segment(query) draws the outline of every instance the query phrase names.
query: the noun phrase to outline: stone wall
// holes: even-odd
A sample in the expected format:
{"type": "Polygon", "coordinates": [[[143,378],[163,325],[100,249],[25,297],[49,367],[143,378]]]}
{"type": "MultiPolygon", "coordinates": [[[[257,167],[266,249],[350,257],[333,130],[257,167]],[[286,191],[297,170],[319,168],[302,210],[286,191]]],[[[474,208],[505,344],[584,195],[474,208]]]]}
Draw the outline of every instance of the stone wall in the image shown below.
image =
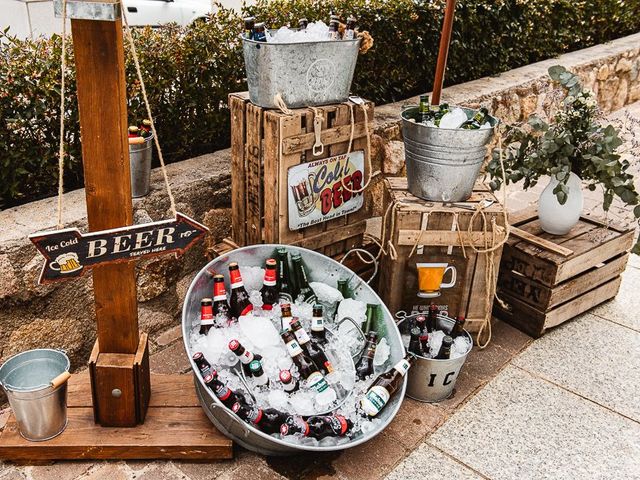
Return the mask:
{"type": "MultiPolygon", "coordinates": [[[[90,277],[54,285],[36,286],[42,260],[26,237],[31,233],[55,228],[56,199],[51,198],[0,212],[0,361],[17,352],[34,347],[59,347],[68,350],[75,368],[83,366],[95,339],[95,318],[90,277]]],[[[225,150],[168,166],[168,172],[179,210],[210,227],[211,233],[204,243],[191,250],[179,261],[169,256],[140,261],[137,270],[140,328],[151,334],[153,351],[163,347],[158,335],[179,323],[180,309],[186,291],[195,273],[212,255],[211,246],[230,233],[230,152],[225,150]]],[[[472,106],[486,105],[504,122],[520,121],[534,112],[544,113],[551,101],[553,89],[546,74],[548,66],[561,64],[579,73],[587,85],[597,93],[601,107],[608,112],[640,99],[640,33],[613,42],[507,72],[501,75],[450,87],[444,90],[442,97],[450,103],[472,106]]],[[[376,129],[372,139],[374,169],[389,175],[403,174],[404,160],[399,114],[403,104],[416,103],[417,97],[406,101],[377,107],[376,129]]],[[[167,218],[170,211],[160,172],[154,170],[152,178],[153,190],[149,196],[134,201],[136,224],[167,218]]],[[[86,214],[83,189],[64,194],[65,225],[86,229],[86,214]]],[[[379,177],[373,188],[380,189],[379,177]]]]}

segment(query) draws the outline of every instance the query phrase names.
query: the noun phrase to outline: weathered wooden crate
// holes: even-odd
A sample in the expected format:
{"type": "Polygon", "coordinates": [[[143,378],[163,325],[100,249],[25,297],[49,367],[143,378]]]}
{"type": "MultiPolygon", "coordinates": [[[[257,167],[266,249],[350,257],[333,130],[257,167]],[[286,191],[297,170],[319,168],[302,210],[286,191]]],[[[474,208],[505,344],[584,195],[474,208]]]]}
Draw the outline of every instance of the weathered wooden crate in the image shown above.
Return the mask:
{"type": "MultiPolygon", "coordinates": [[[[390,255],[385,255],[382,260],[378,292],[392,312],[403,311],[407,313],[425,311],[432,302],[453,316],[464,315],[467,320],[465,327],[471,332],[477,332],[491,310],[484,299],[488,288],[493,295],[496,285],[486,285],[485,274],[488,253],[477,254],[469,247],[472,241],[477,248],[484,248],[485,240],[491,237],[491,222],[495,219],[497,238],[504,234],[504,218],[501,205],[485,185],[477,183],[469,200],[463,203],[467,208],[422,200],[408,192],[406,177],[385,179],[384,196],[384,212],[391,204],[396,213],[394,222],[390,212],[385,219],[385,244],[391,238],[397,252],[397,259],[392,259],[390,255]],[[440,290],[440,295],[434,298],[418,298],[417,263],[446,263],[455,267],[457,272],[457,278],[454,287],[440,290]],[[488,224],[489,232],[485,234],[481,218],[476,216],[470,236],[468,230],[476,206],[483,200],[491,200],[495,203],[484,210],[488,224]],[[461,237],[466,248],[460,248],[461,237]]],[[[497,270],[500,261],[501,247],[493,253],[493,260],[497,270]]],[[[445,280],[450,279],[447,273],[445,280]]]]}
{"type": "Polygon", "coordinates": [[[584,216],[567,235],[557,236],[542,232],[535,208],[510,216],[510,222],[514,228],[504,248],[498,282],[498,295],[508,308],[504,308],[497,301],[494,305],[494,314],[535,338],[544,334],[546,330],[567,321],[616,295],[621,282],[621,273],[625,270],[635,229],[606,224],[598,220],[584,216]]]}
{"type": "MultiPolygon", "coordinates": [[[[240,245],[264,243],[276,243],[296,245],[316,250],[330,256],[336,256],[361,243],[364,231],[372,210],[371,192],[369,188],[362,193],[353,195],[364,195],[364,206],[354,213],[295,231],[289,230],[288,207],[288,169],[299,164],[319,160],[347,152],[351,129],[351,113],[348,105],[340,104],[318,107],[323,119],[321,137],[324,148],[323,154],[315,156],[311,150],[315,141],[314,128],[314,111],[310,109],[296,109],[291,116],[276,110],[263,109],[251,103],[247,93],[234,93],[229,96],[231,114],[232,164],[232,215],[233,239],[240,245]]],[[[354,106],[354,137],[352,151],[364,150],[366,160],[367,150],[363,107],[354,106]]],[[[374,105],[367,101],[369,131],[374,132],[372,124],[374,105]]],[[[365,161],[364,182],[369,174],[365,161]]]]}

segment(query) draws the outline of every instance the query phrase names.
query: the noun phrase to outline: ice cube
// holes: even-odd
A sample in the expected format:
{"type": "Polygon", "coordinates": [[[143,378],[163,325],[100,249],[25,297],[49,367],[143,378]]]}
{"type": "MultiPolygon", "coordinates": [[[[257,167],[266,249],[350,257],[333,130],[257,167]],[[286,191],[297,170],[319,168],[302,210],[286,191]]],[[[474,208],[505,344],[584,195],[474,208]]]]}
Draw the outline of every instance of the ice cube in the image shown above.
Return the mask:
{"type": "Polygon", "coordinates": [[[386,338],[382,338],[378,344],[376,350],[373,362],[374,366],[380,366],[385,364],[388,359],[390,355],[391,350],[386,338]]]}
{"type": "Polygon", "coordinates": [[[460,108],[454,108],[443,116],[440,121],[439,127],[441,128],[452,129],[459,128],[462,124],[468,120],[466,113],[460,108]]]}
{"type": "Polygon", "coordinates": [[[304,415],[312,415],[315,413],[314,404],[314,396],[312,392],[302,389],[295,393],[290,396],[290,402],[294,411],[294,413],[304,415]]]}
{"type": "Polygon", "coordinates": [[[342,301],[344,298],[342,294],[337,289],[330,286],[324,283],[320,282],[310,282],[310,286],[316,295],[318,301],[322,303],[333,304],[342,301]]]}
{"type": "Polygon", "coordinates": [[[472,346],[468,338],[464,335],[460,335],[454,339],[454,341],[451,354],[451,358],[456,358],[464,355],[468,353],[472,346]]]}
{"type": "Polygon", "coordinates": [[[240,271],[245,288],[249,292],[256,290],[260,290],[263,285],[264,273],[264,269],[260,267],[256,266],[240,266],[240,271]]]}
{"type": "Polygon", "coordinates": [[[337,317],[338,321],[346,317],[352,318],[357,324],[361,324],[365,321],[366,317],[366,304],[360,301],[352,299],[347,298],[340,302],[338,308],[337,317]]]}
{"type": "Polygon", "coordinates": [[[267,400],[270,407],[273,408],[284,411],[288,411],[289,407],[289,395],[282,390],[273,389],[268,392],[267,396],[267,400]]]}
{"type": "Polygon", "coordinates": [[[260,291],[258,290],[252,290],[249,295],[249,299],[253,306],[257,308],[262,308],[263,304],[262,296],[260,291]]]}
{"type": "Polygon", "coordinates": [[[299,301],[291,305],[292,316],[297,317],[302,321],[305,322],[311,321],[313,305],[300,301],[299,301]]]}
{"type": "Polygon", "coordinates": [[[268,346],[275,346],[280,345],[281,339],[277,329],[274,326],[270,319],[263,317],[259,317],[249,314],[250,315],[241,316],[238,322],[242,333],[251,343],[257,347],[262,349],[268,346]]]}
{"type": "Polygon", "coordinates": [[[318,392],[315,397],[316,402],[321,409],[329,405],[335,401],[337,397],[337,395],[334,389],[330,387],[321,392],[318,392]]]}
{"type": "Polygon", "coordinates": [[[441,330],[437,330],[429,334],[429,338],[430,352],[431,356],[436,356],[438,353],[442,344],[442,340],[446,334],[441,330]]]}
{"type": "Polygon", "coordinates": [[[286,355],[282,355],[276,359],[276,363],[279,370],[290,370],[293,362],[292,358],[287,354],[286,355]]]}

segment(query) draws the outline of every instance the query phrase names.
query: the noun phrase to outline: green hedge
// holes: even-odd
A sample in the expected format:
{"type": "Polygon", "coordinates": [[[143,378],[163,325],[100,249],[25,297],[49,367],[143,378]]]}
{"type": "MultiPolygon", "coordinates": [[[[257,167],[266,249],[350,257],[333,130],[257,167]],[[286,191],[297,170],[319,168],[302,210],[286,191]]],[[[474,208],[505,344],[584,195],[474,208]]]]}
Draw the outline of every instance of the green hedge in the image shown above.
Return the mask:
{"type": "MultiPolygon", "coordinates": [[[[137,29],[135,37],[162,145],[168,161],[176,161],[228,146],[229,141],[229,115],[226,100],[229,92],[245,89],[244,70],[237,35],[241,28],[241,14],[221,8],[207,23],[199,22],[187,28],[137,29]]],[[[604,42],[640,30],[640,0],[459,0],[447,72],[447,84],[453,84],[497,73],[573,50],[604,42]]],[[[56,190],[57,172],[60,36],[36,40],[17,40],[5,32],[0,38],[0,207],[54,194],[56,190]]],[[[297,18],[327,19],[332,9],[344,17],[352,13],[375,38],[374,48],[358,60],[353,91],[380,104],[405,98],[431,89],[444,2],[419,0],[259,0],[258,4],[245,9],[271,26],[297,22],[297,18]]],[[[65,183],[68,190],[82,185],[82,171],[72,52],[69,53],[67,132],[68,151],[65,183]]],[[[139,88],[131,60],[127,53],[127,78],[130,120],[145,117],[139,88]]]]}

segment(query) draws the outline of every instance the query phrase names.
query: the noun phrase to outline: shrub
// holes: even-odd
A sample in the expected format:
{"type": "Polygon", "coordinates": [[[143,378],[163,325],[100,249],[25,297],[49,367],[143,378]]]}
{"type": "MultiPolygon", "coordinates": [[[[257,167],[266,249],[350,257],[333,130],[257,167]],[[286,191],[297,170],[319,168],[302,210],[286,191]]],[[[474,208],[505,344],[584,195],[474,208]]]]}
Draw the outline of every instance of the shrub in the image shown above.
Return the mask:
{"type": "MultiPolygon", "coordinates": [[[[229,114],[226,102],[228,93],[245,89],[243,60],[237,35],[241,29],[241,14],[220,8],[207,23],[199,22],[187,28],[173,26],[157,29],[137,29],[134,34],[166,161],[172,162],[225,147],[229,142],[229,114]]],[[[460,0],[457,7],[447,73],[447,84],[453,84],[497,73],[573,50],[600,43],[638,31],[640,26],[640,0],[460,0]]],[[[369,30],[376,41],[373,48],[358,60],[353,91],[378,103],[397,101],[430,89],[435,65],[444,4],[441,0],[259,0],[256,5],[245,8],[243,14],[252,13],[272,27],[297,22],[298,18],[326,19],[332,10],[343,16],[354,14],[362,27],[369,30]]],[[[0,207],[56,193],[57,172],[60,36],[35,40],[19,40],[0,33],[0,119],[0,207]]],[[[67,129],[66,186],[70,189],[82,186],[82,172],[72,52],[69,53],[67,129]]],[[[130,120],[134,122],[145,117],[140,91],[128,52],[126,71],[130,120]]]]}

